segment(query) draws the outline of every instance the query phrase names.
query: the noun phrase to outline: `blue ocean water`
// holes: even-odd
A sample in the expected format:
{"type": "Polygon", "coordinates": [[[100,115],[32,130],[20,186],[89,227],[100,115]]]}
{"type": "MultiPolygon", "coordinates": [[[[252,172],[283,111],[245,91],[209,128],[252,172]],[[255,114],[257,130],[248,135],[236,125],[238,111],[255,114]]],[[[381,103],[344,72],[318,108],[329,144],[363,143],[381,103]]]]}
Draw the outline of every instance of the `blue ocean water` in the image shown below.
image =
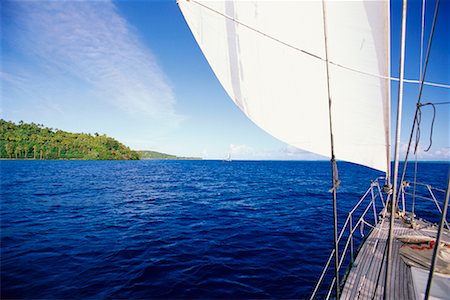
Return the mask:
{"type": "MultiPolygon", "coordinates": [[[[329,192],[331,171],[329,162],[305,162],[235,161],[228,163],[217,161],[1,161],[1,298],[96,298],[305,298],[309,297],[332,247],[332,200],[329,192]]],[[[346,163],[339,163],[339,174],[342,181],[338,194],[340,223],[369,186],[371,180],[383,174],[366,168],[346,163]]],[[[445,189],[449,163],[419,163],[420,180],[445,189]]],[[[431,205],[427,217],[436,219],[431,205]]]]}

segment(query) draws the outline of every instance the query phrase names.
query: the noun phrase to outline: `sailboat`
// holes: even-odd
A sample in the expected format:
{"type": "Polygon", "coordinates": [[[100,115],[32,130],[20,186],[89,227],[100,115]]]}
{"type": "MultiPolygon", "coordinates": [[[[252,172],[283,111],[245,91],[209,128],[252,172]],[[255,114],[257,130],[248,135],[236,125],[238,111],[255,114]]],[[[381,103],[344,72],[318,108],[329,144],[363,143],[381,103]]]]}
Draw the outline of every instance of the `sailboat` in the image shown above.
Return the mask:
{"type": "Polygon", "coordinates": [[[226,159],[223,160],[223,162],[231,162],[232,161],[231,156],[231,152],[229,152],[226,159]]]}
{"type": "MultiPolygon", "coordinates": [[[[449,84],[433,84],[425,81],[426,63],[421,70],[421,78],[417,81],[404,79],[404,62],[407,0],[403,0],[399,78],[391,77],[390,12],[390,1],[224,1],[178,0],[178,5],[194,37],[219,81],[232,100],[254,123],[273,136],[295,147],[328,157],[332,171],[331,186],[333,209],[333,248],[311,297],[346,299],[447,299],[450,294],[450,233],[446,219],[449,196],[449,183],[446,191],[431,186],[405,180],[399,169],[403,85],[405,81],[413,82],[420,86],[416,115],[413,122],[407,156],[410,151],[413,134],[418,127],[417,117],[423,87],[429,84],[449,89],[449,84]],[[339,185],[338,160],[354,163],[382,171],[385,175],[370,182],[368,190],[348,215],[342,227],[338,229],[337,206],[339,185]],[[433,200],[440,212],[440,220],[438,225],[416,217],[417,211],[407,211],[405,201],[412,196],[413,201],[421,197],[433,200]],[[398,91],[393,170],[391,170],[391,82],[398,82],[398,91]],[[426,188],[428,196],[415,195],[419,187],[426,188]],[[358,248],[355,235],[359,232],[365,236],[358,248]],[[372,224],[368,221],[373,210],[372,224]]],[[[437,0],[433,23],[434,28],[439,5],[437,0]]],[[[430,41],[425,61],[428,61],[430,41]]]]}

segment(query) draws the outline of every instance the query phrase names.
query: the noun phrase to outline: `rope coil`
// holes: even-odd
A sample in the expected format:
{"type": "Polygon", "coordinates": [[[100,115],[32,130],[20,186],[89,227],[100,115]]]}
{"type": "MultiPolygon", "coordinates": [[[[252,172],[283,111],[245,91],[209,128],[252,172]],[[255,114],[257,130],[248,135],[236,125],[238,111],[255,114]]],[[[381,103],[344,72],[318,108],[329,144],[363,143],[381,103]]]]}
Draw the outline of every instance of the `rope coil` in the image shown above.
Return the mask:
{"type": "Polygon", "coordinates": [[[388,195],[391,195],[393,192],[393,188],[392,184],[388,183],[390,184],[387,184],[383,185],[382,191],[384,191],[382,192],[388,195]]]}
{"type": "Polygon", "coordinates": [[[418,147],[420,139],[420,133],[421,127],[420,129],[421,122],[422,112],[421,108],[425,106],[431,106],[433,109],[432,122],[431,120],[430,130],[429,143],[428,147],[424,151],[424,152],[428,152],[432,146],[433,140],[433,133],[434,125],[436,117],[436,105],[449,104],[450,104],[450,102],[435,102],[437,103],[430,102],[424,103],[418,102],[416,106],[417,106],[417,115],[416,122],[417,126],[416,133],[416,138],[415,143],[414,154],[416,154],[418,147]]]}
{"type": "Polygon", "coordinates": [[[333,179],[333,185],[331,189],[329,191],[330,193],[338,189],[340,185],[341,181],[339,178],[338,170],[336,161],[334,158],[331,160],[333,172],[335,175],[335,177],[333,179]]]}

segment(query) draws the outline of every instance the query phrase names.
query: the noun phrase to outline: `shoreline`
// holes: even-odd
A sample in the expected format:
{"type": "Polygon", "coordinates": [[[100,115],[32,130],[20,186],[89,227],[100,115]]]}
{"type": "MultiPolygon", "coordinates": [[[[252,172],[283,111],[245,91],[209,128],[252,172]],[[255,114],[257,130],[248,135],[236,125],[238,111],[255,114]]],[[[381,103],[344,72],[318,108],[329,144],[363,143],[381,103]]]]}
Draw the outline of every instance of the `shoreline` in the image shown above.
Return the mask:
{"type": "MultiPolygon", "coordinates": [[[[72,158],[46,159],[22,158],[0,158],[0,161],[144,161],[151,160],[174,161],[223,161],[223,159],[206,159],[194,157],[180,157],[178,158],[144,158],[135,160],[129,159],[94,159],[72,158]]],[[[231,161],[238,162],[298,162],[330,162],[327,160],[261,160],[238,159],[231,161]]],[[[419,160],[418,163],[433,163],[450,164],[450,161],[445,161],[435,160],[437,161],[429,160],[419,160]]],[[[400,163],[404,163],[404,161],[400,161],[400,163]]]]}
{"type": "Polygon", "coordinates": [[[135,161],[156,160],[193,160],[191,161],[199,160],[197,161],[204,160],[201,158],[149,158],[133,160],[131,159],[93,159],[71,158],[49,159],[45,159],[23,158],[0,158],[0,161],[135,161]]]}

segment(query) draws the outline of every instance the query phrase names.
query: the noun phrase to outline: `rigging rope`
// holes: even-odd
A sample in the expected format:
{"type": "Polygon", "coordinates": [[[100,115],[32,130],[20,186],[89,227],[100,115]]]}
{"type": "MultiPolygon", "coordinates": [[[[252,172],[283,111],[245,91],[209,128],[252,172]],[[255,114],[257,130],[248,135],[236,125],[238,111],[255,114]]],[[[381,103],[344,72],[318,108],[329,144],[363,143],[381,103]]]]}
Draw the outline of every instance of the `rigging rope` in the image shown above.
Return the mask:
{"type": "Polygon", "coordinates": [[[416,154],[419,143],[420,135],[420,129],[421,117],[422,113],[421,108],[428,105],[432,106],[433,110],[433,115],[431,123],[430,130],[429,144],[428,148],[424,150],[425,152],[429,151],[432,145],[432,139],[434,124],[436,115],[436,111],[435,104],[430,102],[422,104],[423,103],[418,104],[418,110],[417,127],[416,140],[415,145],[414,154],[416,154]]]}
{"type": "MultiPolygon", "coordinates": [[[[414,219],[416,191],[417,174],[418,170],[418,156],[416,151],[419,140],[420,132],[420,128],[416,133],[416,145],[414,155],[414,183],[413,187],[412,210],[412,223],[414,223],[414,219]]],[[[426,0],[422,0],[421,18],[422,20],[421,25],[421,29],[420,52],[420,60],[419,77],[422,73],[423,69],[423,57],[424,39],[425,17],[426,0]]]]}
{"type": "MultiPolygon", "coordinates": [[[[420,60],[419,77],[422,73],[423,69],[423,58],[424,38],[425,18],[425,14],[426,0],[422,0],[421,19],[421,29],[420,50],[420,60]]],[[[418,156],[416,151],[417,147],[417,145],[414,154],[414,159],[415,157],[414,164],[414,182],[413,189],[412,210],[412,222],[414,222],[414,211],[415,207],[416,189],[417,174],[418,166],[418,156]]],[[[418,135],[416,131],[416,146],[418,143],[418,135]]]]}
{"type": "Polygon", "coordinates": [[[337,190],[339,183],[337,164],[336,164],[334,148],[333,126],[332,117],[332,99],[330,89],[329,62],[328,52],[327,33],[326,3],[325,0],[322,0],[322,12],[323,22],[325,54],[327,81],[328,109],[329,120],[330,140],[331,159],[332,171],[332,182],[333,186],[332,190],[333,196],[333,225],[334,237],[335,259],[335,295],[336,299],[340,300],[340,291],[339,268],[339,251],[337,209],[337,190]]]}
{"type": "MultiPolygon", "coordinates": [[[[283,41],[275,37],[265,33],[242,22],[233,17],[227,15],[221,12],[206,5],[201,3],[194,0],[189,1],[198,5],[233,22],[242,26],[262,36],[294,50],[322,61],[327,63],[327,59],[303,49],[283,41]]],[[[328,60],[328,63],[337,67],[361,74],[382,79],[385,79],[393,81],[399,81],[399,78],[377,74],[367,72],[353,68],[328,60]]],[[[426,82],[422,80],[408,79],[403,79],[403,82],[408,83],[418,84],[436,87],[450,89],[450,84],[442,83],[426,82]]]]}
{"type": "MultiPolygon", "coordinates": [[[[417,106],[417,111],[418,109],[416,124],[417,124],[416,135],[414,154],[416,154],[420,140],[420,129],[421,119],[422,113],[421,108],[425,106],[432,106],[433,110],[433,115],[431,123],[430,130],[429,144],[428,148],[423,151],[427,153],[430,149],[432,145],[432,140],[434,124],[436,116],[436,105],[450,104],[450,100],[449,102],[436,102],[418,103],[417,106]]],[[[416,160],[417,162],[417,157],[416,160]]]]}
{"type": "MultiPolygon", "coordinates": [[[[415,127],[420,113],[420,109],[421,99],[424,83],[426,73],[432,44],[438,13],[439,10],[440,0],[437,0],[436,3],[430,35],[427,50],[423,71],[421,76],[421,80],[419,92],[417,102],[415,114],[411,130],[406,153],[403,167],[402,176],[400,183],[403,182],[406,174],[406,170],[408,162],[409,154],[411,147],[413,135],[415,131],[415,127]]],[[[416,140],[417,144],[415,146],[415,153],[418,146],[418,140],[420,137],[420,128],[418,134],[416,130],[416,140]]],[[[400,193],[398,196],[399,197],[400,193]]]]}
{"type": "Polygon", "coordinates": [[[423,67],[423,48],[424,36],[425,18],[425,0],[423,0],[422,3],[421,18],[422,16],[421,29],[421,41],[420,62],[419,77],[422,73],[423,67]]]}

